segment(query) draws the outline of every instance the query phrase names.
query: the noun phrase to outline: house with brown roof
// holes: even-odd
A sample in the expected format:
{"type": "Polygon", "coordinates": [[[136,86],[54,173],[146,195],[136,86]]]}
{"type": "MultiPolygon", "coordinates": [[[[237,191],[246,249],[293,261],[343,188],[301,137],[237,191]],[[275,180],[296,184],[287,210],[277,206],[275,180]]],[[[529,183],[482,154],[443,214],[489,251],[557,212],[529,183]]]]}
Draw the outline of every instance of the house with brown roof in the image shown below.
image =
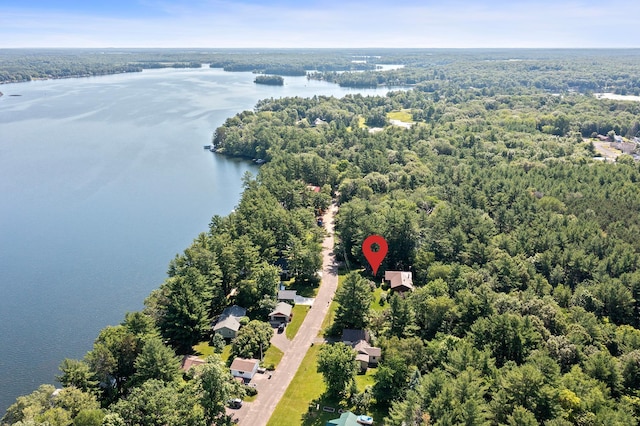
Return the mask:
{"type": "Polygon", "coordinates": [[[196,366],[205,364],[207,362],[206,361],[194,355],[185,355],[182,360],[181,365],[181,369],[186,372],[190,370],[192,367],[196,367],[196,366]]]}
{"type": "Polygon", "coordinates": [[[413,290],[414,288],[412,280],[412,273],[405,271],[385,271],[385,275],[384,279],[386,283],[390,286],[391,290],[400,293],[408,292],[413,290]]]}
{"type": "Polygon", "coordinates": [[[235,378],[240,378],[249,382],[257,372],[259,365],[259,360],[255,359],[246,359],[238,357],[234,359],[230,367],[231,374],[235,378]]]}

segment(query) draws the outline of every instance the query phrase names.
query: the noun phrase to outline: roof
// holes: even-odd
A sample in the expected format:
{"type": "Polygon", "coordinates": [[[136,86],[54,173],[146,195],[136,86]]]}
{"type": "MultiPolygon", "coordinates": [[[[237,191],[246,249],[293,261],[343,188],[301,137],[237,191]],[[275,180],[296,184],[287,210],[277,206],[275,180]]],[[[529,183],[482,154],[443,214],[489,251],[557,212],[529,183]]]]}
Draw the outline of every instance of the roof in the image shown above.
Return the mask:
{"type": "Polygon", "coordinates": [[[366,341],[362,340],[360,340],[354,345],[354,349],[359,353],[362,353],[367,355],[368,356],[373,356],[380,357],[381,355],[381,348],[375,347],[370,346],[366,341]]]}
{"type": "Polygon", "coordinates": [[[226,317],[230,316],[234,317],[239,318],[246,316],[246,309],[237,305],[233,305],[224,309],[220,317],[222,320],[222,317],[226,317]]]}
{"type": "Polygon", "coordinates": [[[227,328],[233,330],[237,332],[240,328],[240,323],[236,317],[232,316],[221,317],[213,328],[214,332],[223,328],[227,328]]]}
{"type": "Polygon", "coordinates": [[[204,364],[206,363],[206,361],[196,356],[192,355],[185,355],[183,358],[181,365],[181,369],[185,371],[189,371],[192,367],[204,364]]]}
{"type": "Polygon", "coordinates": [[[354,342],[352,343],[358,342],[362,340],[369,341],[369,334],[365,330],[359,329],[344,329],[342,335],[341,341],[346,342],[354,342]]]}
{"type": "Polygon", "coordinates": [[[391,289],[395,289],[403,287],[410,289],[413,289],[412,276],[412,272],[400,271],[385,271],[385,281],[389,281],[391,289]]]}
{"type": "Polygon", "coordinates": [[[280,300],[290,300],[294,301],[297,295],[297,291],[293,290],[280,290],[277,295],[277,299],[280,300]]]}
{"type": "Polygon", "coordinates": [[[349,411],[342,413],[339,419],[329,420],[325,426],[361,426],[357,421],[357,416],[353,413],[349,411]]]}
{"type": "Polygon", "coordinates": [[[356,361],[368,363],[369,361],[369,356],[366,354],[362,353],[358,353],[356,356],[356,361]]]}
{"type": "Polygon", "coordinates": [[[270,316],[279,315],[286,316],[290,316],[292,312],[292,307],[289,303],[283,302],[279,302],[276,306],[274,310],[268,315],[270,316]]]}
{"type": "Polygon", "coordinates": [[[253,371],[259,364],[259,360],[254,359],[235,358],[232,363],[230,367],[231,370],[244,371],[253,371]]]}

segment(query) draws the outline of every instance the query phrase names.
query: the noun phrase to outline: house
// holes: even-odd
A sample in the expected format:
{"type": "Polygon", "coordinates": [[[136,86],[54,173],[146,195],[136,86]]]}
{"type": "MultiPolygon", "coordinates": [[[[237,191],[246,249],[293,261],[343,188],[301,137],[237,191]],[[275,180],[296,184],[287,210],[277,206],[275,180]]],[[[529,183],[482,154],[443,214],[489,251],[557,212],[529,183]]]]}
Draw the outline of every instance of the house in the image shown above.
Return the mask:
{"type": "Polygon", "coordinates": [[[293,305],[295,304],[295,300],[297,295],[297,291],[293,290],[279,290],[277,294],[277,301],[280,302],[287,302],[293,305]]]}
{"type": "Polygon", "coordinates": [[[341,341],[349,345],[353,346],[359,342],[363,340],[369,343],[370,339],[369,333],[365,330],[359,329],[344,329],[342,334],[341,341]]]}
{"type": "Polygon", "coordinates": [[[219,334],[226,339],[231,339],[235,338],[240,328],[240,318],[246,316],[246,309],[237,305],[229,306],[222,312],[213,328],[213,332],[219,334]]]}
{"type": "Polygon", "coordinates": [[[259,360],[253,359],[235,358],[232,363],[230,367],[231,374],[236,378],[240,378],[249,381],[253,378],[257,371],[259,367],[259,360]]]}
{"type": "Polygon", "coordinates": [[[196,356],[192,355],[185,355],[182,360],[181,365],[181,369],[186,372],[190,370],[192,367],[196,367],[196,366],[205,364],[207,362],[206,361],[196,356]]]}
{"type": "Polygon", "coordinates": [[[370,336],[366,330],[350,329],[344,329],[341,340],[344,343],[353,347],[356,352],[356,361],[358,362],[361,371],[366,371],[369,366],[377,366],[381,358],[381,348],[370,346],[370,336]]]}
{"type": "Polygon", "coordinates": [[[386,271],[384,279],[389,285],[392,291],[400,293],[411,291],[414,289],[412,281],[412,273],[404,271],[386,271]]]}
{"type": "Polygon", "coordinates": [[[292,312],[292,307],[289,303],[283,302],[279,302],[276,306],[274,310],[269,314],[269,318],[270,322],[275,323],[287,323],[291,320],[293,315],[292,312]]]}
{"type": "Polygon", "coordinates": [[[381,348],[369,346],[371,345],[367,342],[362,340],[354,345],[354,350],[356,351],[358,360],[361,361],[361,369],[366,370],[369,365],[377,366],[381,358],[381,348]]]}
{"type": "Polygon", "coordinates": [[[361,426],[361,424],[357,422],[357,416],[353,413],[348,411],[341,414],[340,418],[332,420],[326,422],[325,426],[361,426]]]}
{"type": "Polygon", "coordinates": [[[231,316],[219,319],[217,323],[213,326],[213,332],[219,334],[226,339],[231,339],[235,338],[241,326],[238,318],[231,316]]]}

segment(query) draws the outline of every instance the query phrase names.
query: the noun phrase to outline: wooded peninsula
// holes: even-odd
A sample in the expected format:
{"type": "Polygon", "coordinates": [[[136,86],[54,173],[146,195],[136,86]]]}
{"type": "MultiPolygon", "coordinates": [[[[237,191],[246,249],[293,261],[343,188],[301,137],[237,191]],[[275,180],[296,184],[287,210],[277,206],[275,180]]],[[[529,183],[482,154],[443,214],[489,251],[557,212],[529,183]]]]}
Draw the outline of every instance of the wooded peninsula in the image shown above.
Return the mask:
{"type": "Polygon", "coordinates": [[[245,176],[242,199],[232,214],[213,217],[208,229],[169,263],[167,279],[146,298],[144,311],[128,313],[121,324],[104,328],[83,360],[64,359],[58,379],[62,390],[46,384],[15,402],[0,421],[1,425],[223,425],[232,423],[226,408],[233,399],[250,401],[254,391],[232,379],[228,368],[234,358],[264,358],[262,368],[281,368],[270,344],[274,331],[267,321],[277,305],[281,286],[312,298],[320,282],[322,228],[317,221],[333,202],[337,203],[335,255],[341,266],[339,286],[323,335],[327,341],[308,354],[314,367],[305,380],[320,380],[316,395],[307,400],[300,391],[290,407],[302,406],[298,416],[279,417],[270,424],[323,425],[337,414],[316,412],[314,406],[326,405],[372,416],[378,425],[637,425],[640,415],[640,167],[635,157],[640,135],[640,102],[599,97],[593,94],[640,95],[640,50],[364,50],[266,51],[258,57],[246,51],[196,52],[164,51],[102,52],[0,51],[0,79],[4,82],[134,70],[161,64],[204,65],[279,75],[302,75],[352,87],[389,86],[389,95],[264,99],[251,111],[240,112],[215,130],[212,142],[218,154],[265,160],[257,176],[245,176]],[[380,360],[361,373],[355,350],[338,341],[345,330],[364,330],[371,347],[380,348],[380,360]],[[364,239],[376,233],[387,239],[388,253],[375,277],[361,251],[364,239]],[[212,328],[233,305],[245,308],[236,337],[227,340],[212,328]],[[382,279],[384,271],[411,272],[412,284],[400,293],[382,279]],[[181,370],[181,361],[190,354],[200,358],[199,366],[181,370]],[[597,148],[603,144],[617,152],[616,159],[605,161],[597,148]],[[403,68],[380,72],[377,64],[403,64],[403,68]]]}

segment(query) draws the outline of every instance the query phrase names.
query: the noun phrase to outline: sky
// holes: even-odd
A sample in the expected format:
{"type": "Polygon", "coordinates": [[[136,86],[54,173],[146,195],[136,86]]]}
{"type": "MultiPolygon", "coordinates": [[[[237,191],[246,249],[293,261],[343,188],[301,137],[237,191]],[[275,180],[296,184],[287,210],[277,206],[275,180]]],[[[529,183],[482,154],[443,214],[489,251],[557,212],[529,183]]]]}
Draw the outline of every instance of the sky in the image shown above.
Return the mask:
{"type": "Polygon", "coordinates": [[[49,47],[148,47],[242,48],[247,47],[281,48],[366,47],[436,48],[640,48],[640,28],[636,22],[640,12],[640,0],[628,0],[342,0],[112,0],[106,1],[78,0],[0,0],[0,48],[49,47]]]}

